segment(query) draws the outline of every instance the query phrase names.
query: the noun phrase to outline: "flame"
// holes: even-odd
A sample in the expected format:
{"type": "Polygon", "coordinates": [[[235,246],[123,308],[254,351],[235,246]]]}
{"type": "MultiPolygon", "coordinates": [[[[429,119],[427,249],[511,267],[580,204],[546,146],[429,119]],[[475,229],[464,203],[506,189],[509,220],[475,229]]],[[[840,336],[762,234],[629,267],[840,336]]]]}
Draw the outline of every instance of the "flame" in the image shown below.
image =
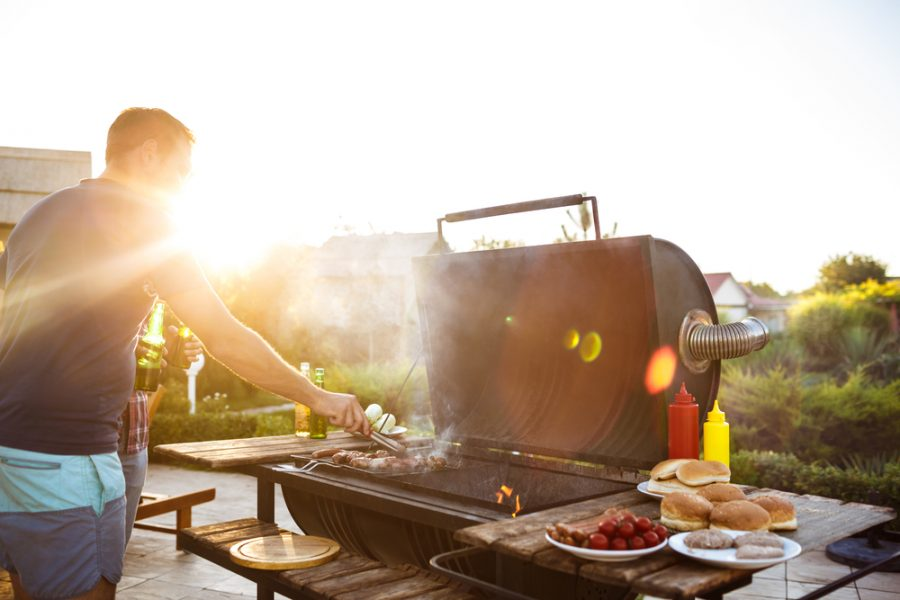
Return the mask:
{"type": "Polygon", "coordinates": [[[645,376],[645,384],[646,388],[650,394],[657,394],[670,386],[674,377],[677,365],[677,358],[673,349],[669,346],[663,346],[653,353],[648,364],[645,376]]]}
{"type": "MultiPolygon", "coordinates": [[[[498,504],[503,504],[505,498],[511,498],[514,491],[512,487],[502,484],[500,487],[500,491],[495,492],[498,504]]],[[[515,511],[511,514],[514,519],[521,510],[520,498],[518,494],[515,497],[515,511]]]]}

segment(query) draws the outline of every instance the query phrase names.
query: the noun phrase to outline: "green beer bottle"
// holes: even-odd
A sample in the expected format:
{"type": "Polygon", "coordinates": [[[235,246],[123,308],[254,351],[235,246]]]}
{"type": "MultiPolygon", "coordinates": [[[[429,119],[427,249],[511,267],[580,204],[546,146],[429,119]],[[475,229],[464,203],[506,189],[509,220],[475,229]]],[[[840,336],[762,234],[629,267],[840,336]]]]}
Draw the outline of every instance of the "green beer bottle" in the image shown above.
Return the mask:
{"type": "MultiPolygon", "coordinates": [[[[312,411],[311,410],[309,418],[309,437],[312,439],[325,439],[327,435],[328,422],[327,418],[312,411]]],[[[325,369],[316,367],[314,383],[317,387],[324,389],[325,369]]]]}
{"type": "MultiPolygon", "coordinates": [[[[310,409],[305,405],[297,403],[295,406],[295,434],[299,437],[309,437],[310,409]]],[[[310,366],[309,362],[300,362],[300,372],[302,376],[311,381],[310,366]]]]}
{"type": "Polygon", "coordinates": [[[181,326],[178,330],[174,343],[174,347],[171,356],[167,361],[171,366],[185,370],[190,368],[191,364],[184,352],[184,344],[191,339],[192,335],[191,329],[185,326],[181,326]]]}
{"type": "Polygon", "coordinates": [[[161,370],[161,363],[165,341],[163,334],[164,323],[165,303],[157,302],[154,307],[149,320],[147,332],[138,342],[139,349],[138,354],[134,389],[153,392],[158,388],[161,370]]]}

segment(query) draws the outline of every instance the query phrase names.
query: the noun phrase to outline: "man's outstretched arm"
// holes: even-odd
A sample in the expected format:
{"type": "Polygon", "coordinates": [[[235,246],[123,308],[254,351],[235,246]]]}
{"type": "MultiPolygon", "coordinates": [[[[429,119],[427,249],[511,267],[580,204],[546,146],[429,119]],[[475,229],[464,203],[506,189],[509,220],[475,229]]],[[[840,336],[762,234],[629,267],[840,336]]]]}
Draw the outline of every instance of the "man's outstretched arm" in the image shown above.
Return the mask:
{"type": "Polygon", "coordinates": [[[277,354],[273,348],[258,334],[241,323],[233,316],[206,280],[201,277],[203,283],[197,282],[186,291],[168,293],[163,284],[156,289],[172,309],[197,335],[214,358],[252,384],[290,400],[307,405],[316,412],[329,418],[330,422],[351,432],[370,433],[369,423],[354,395],[329,392],[317,388],[277,354]]]}

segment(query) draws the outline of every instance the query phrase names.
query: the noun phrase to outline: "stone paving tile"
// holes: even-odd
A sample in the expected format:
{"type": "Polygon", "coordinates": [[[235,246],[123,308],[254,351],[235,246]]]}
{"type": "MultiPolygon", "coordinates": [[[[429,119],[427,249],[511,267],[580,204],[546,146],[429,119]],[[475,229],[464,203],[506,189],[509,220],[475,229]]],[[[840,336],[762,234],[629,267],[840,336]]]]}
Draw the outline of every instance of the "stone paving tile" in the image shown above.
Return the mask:
{"type": "MultiPolygon", "coordinates": [[[[815,591],[822,587],[822,583],[799,582],[795,581],[788,581],[788,599],[796,599],[815,591]]],[[[859,596],[855,587],[852,584],[831,593],[826,597],[830,600],[859,600],[859,596]]]]}
{"type": "Polygon", "coordinates": [[[121,591],[135,586],[140,584],[146,581],[146,579],[135,577],[131,577],[124,574],[121,579],[117,585],[117,591],[121,591]]]}
{"type": "Polygon", "coordinates": [[[207,589],[248,596],[256,596],[257,587],[256,583],[239,575],[230,572],[223,569],[223,577],[218,583],[207,586],[207,589]]]}
{"type": "Polygon", "coordinates": [[[755,573],[753,582],[749,585],[725,595],[726,599],[731,600],[739,596],[752,596],[758,598],[784,598],[786,593],[786,585],[783,579],[776,579],[768,578],[758,579],[755,573]]]}
{"type": "Polygon", "coordinates": [[[866,575],[856,581],[856,587],[860,590],[864,589],[869,590],[900,593],[900,573],[874,572],[866,575]]]}
{"type": "Polygon", "coordinates": [[[128,600],[148,600],[152,599],[179,600],[198,591],[199,588],[167,582],[156,579],[151,579],[117,594],[117,598],[128,600]]]}
{"type": "MultiPolygon", "coordinates": [[[[897,600],[900,596],[900,591],[885,591],[862,589],[858,589],[860,600],[897,600]]],[[[900,588],[896,589],[900,590],[900,588]]]]}
{"type": "Polygon", "coordinates": [[[205,588],[214,586],[218,583],[226,576],[232,573],[223,568],[208,561],[204,561],[205,564],[194,564],[174,569],[156,578],[156,580],[184,585],[196,588],[205,588]]]}
{"type": "Polygon", "coordinates": [[[758,579],[777,579],[783,581],[787,578],[786,563],[781,563],[753,574],[754,583],[758,579]]]}
{"type": "Polygon", "coordinates": [[[814,551],[803,554],[787,563],[787,579],[792,582],[819,583],[828,583],[850,574],[851,570],[848,566],[829,560],[823,551],[814,551]]]}

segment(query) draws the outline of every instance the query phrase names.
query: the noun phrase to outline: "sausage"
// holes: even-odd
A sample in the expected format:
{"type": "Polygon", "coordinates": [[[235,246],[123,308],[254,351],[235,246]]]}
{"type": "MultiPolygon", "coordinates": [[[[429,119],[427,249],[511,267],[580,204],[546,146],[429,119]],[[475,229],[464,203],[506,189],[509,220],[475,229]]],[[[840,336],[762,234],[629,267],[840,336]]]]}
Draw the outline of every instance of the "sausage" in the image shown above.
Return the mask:
{"type": "Polygon", "coordinates": [[[364,469],[368,469],[372,460],[368,458],[364,457],[353,457],[349,462],[349,466],[364,469]]]}
{"type": "Polygon", "coordinates": [[[339,448],[324,448],[315,451],[311,453],[312,458],[324,458],[331,457],[340,452],[343,452],[343,450],[339,448]]]}

